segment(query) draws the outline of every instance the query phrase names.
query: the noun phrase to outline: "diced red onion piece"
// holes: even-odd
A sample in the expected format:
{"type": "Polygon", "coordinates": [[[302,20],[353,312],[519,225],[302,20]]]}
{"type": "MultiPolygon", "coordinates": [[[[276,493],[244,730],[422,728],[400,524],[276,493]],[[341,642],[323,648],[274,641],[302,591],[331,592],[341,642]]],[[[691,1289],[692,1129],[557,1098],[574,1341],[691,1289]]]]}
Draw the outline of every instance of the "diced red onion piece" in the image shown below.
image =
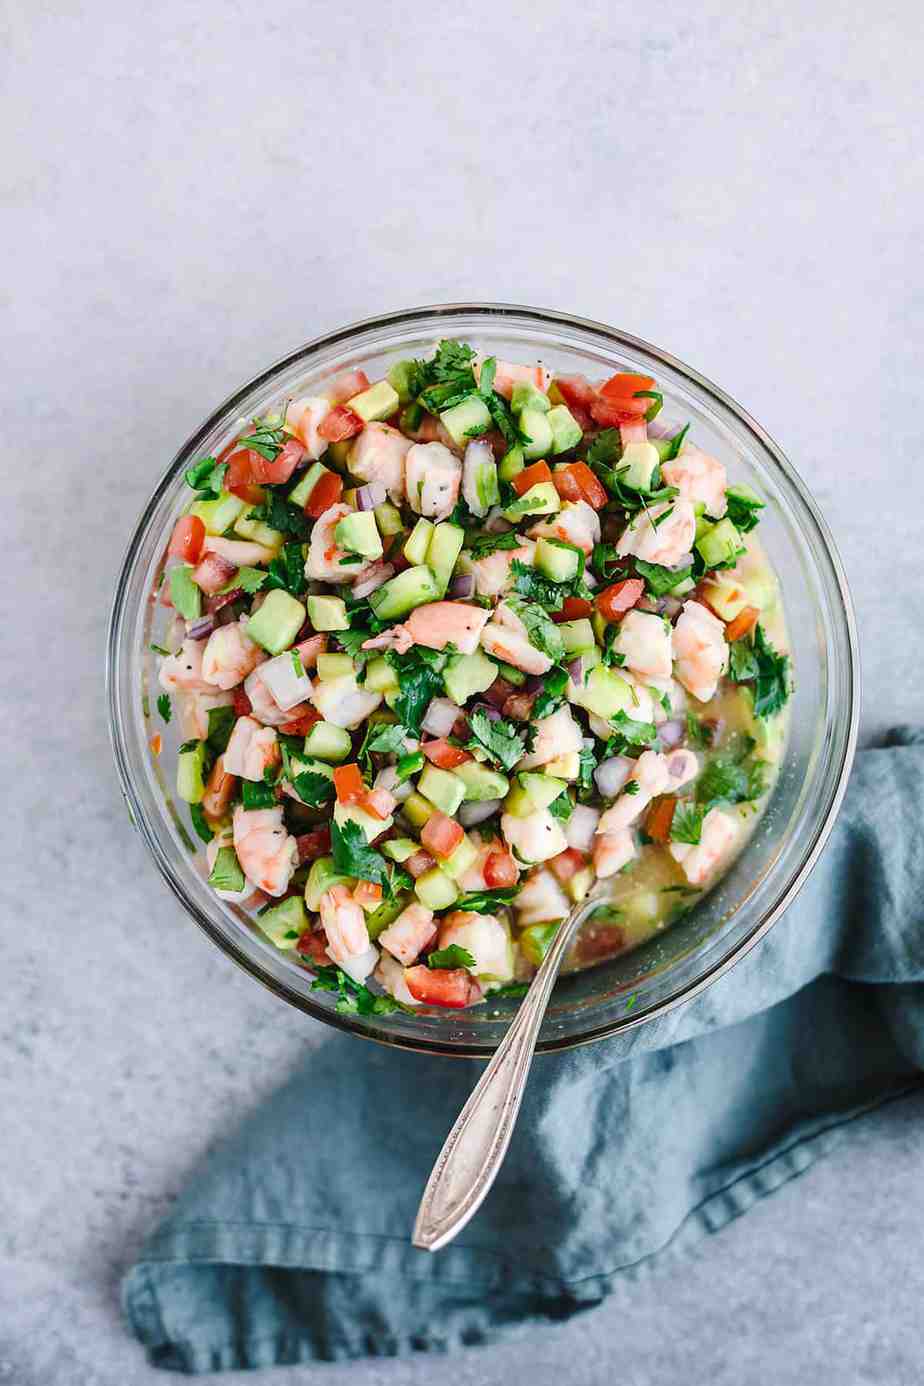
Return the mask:
{"type": "Polygon", "coordinates": [[[584,852],[590,852],[593,848],[596,829],[600,816],[598,809],[583,805],[576,805],[564,828],[569,847],[584,852]]]}
{"type": "Polygon", "coordinates": [[[392,564],[376,562],[363,579],[355,584],[352,590],[355,597],[360,598],[367,596],[377,589],[395,573],[392,564]]]}
{"type": "Polygon", "coordinates": [[[673,565],[671,565],[671,570],[679,573],[692,565],[693,561],[693,556],[692,552],[687,552],[673,565]]]}
{"type": "Polygon", "coordinates": [[[374,481],[360,487],[356,494],[356,502],[358,511],[367,511],[385,503],[387,499],[387,492],[385,486],[380,482],[374,481]]]}
{"type": "Polygon", "coordinates": [[[393,766],[385,766],[377,773],[374,783],[374,788],[387,790],[399,803],[404,801],[410,796],[414,789],[413,782],[409,779],[403,782],[398,781],[397,767],[393,766]]]}
{"type": "Polygon", "coordinates": [[[586,568],[583,574],[583,580],[586,586],[590,589],[597,589],[599,582],[595,574],[586,568]]]}
{"type": "Polygon", "coordinates": [[[475,579],[473,574],[462,574],[455,577],[450,584],[448,591],[449,596],[455,598],[467,598],[473,596],[475,591],[475,579]]]}
{"type": "Polygon", "coordinates": [[[577,685],[582,684],[584,676],[584,661],[583,656],[578,656],[568,663],[567,668],[568,675],[570,680],[577,685]]]}
{"type": "Polygon", "coordinates": [[[683,723],[675,718],[661,724],[658,728],[658,736],[664,746],[670,748],[678,746],[685,736],[685,727],[683,723]]]}
{"type": "Polygon", "coordinates": [[[187,633],[190,638],[196,640],[204,639],[212,633],[215,627],[215,614],[209,613],[188,624],[187,633]]]}
{"type": "Polygon", "coordinates": [[[502,806],[502,799],[466,802],[461,805],[458,811],[458,819],[462,826],[466,828],[474,827],[490,818],[502,806]]]}
{"type": "Polygon", "coordinates": [[[449,736],[462,708],[447,698],[439,697],[431,700],[422,722],[422,729],[437,738],[449,736]]]}
{"type": "Polygon", "coordinates": [[[524,686],[525,691],[531,694],[535,694],[541,691],[544,685],[544,680],[543,676],[533,675],[527,677],[524,686]]]}
{"type": "Polygon", "coordinates": [[[483,712],[489,720],[494,721],[501,720],[502,715],[500,709],[496,708],[489,704],[485,703],[479,703],[471,710],[483,712]]]}
{"type": "Polygon", "coordinates": [[[670,621],[674,621],[681,611],[683,606],[682,600],[671,597],[665,597],[664,602],[663,615],[667,617],[670,621]]]}
{"type": "Polygon", "coordinates": [[[662,439],[671,439],[680,431],[681,425],[675,421],[666,418],[662,415],[658,415],[655,419],[648,423],[648,432],[649,438],[662,439]]]}
{"type": "Polygon", "coordinates": [[[615,798],[631,775],[634,763],[631,759],[621,756],[617,756],[601,762],[594,771],[594,779],[598,790],[603,797],[608,799],[615,798]]]}

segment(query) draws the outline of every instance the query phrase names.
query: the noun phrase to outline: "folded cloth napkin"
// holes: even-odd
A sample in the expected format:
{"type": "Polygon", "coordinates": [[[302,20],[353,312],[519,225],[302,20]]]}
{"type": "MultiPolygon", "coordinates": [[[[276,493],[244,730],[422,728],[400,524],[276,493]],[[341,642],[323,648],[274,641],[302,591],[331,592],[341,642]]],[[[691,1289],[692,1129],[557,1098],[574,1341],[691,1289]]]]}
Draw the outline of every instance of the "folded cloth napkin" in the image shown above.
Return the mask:
{"type": "Polygon", "coordinates": [[[408,1234],[435,1154],[483,1066],[379,1048],[336,1035],[205,1164],[124,1279],[124,1305],[131,1326],[155,1365],[191,1372],[449,1349],[489,1342],[528,1325],[565,1319],[604,1300],[619,1277],[644,1274],[732,1219],[816,1160],[851,1118],[919,1084],[924,1057],[924,732],[900,729],[886,747],[859,754],[840,818],[820,863],[796,903],[744,960],[696,1000],[622,1036],[577,1051],[538,1058],[506,1163],[481,1212],[454,1244],[435,1255],[411,1247],[408,1234]]]}

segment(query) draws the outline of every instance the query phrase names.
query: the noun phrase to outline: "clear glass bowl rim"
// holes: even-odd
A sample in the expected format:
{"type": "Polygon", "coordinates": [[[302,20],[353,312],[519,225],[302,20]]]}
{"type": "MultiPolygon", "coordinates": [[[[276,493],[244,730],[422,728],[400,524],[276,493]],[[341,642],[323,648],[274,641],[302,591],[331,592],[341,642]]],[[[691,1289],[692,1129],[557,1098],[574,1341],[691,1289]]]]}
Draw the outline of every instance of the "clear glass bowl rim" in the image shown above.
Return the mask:
{"type": "Polygon", "coordinates": [[[234,391],[182,445],[166,470],[133,529],[120,566],[107,635],[106,689],[111,741],[123,796],[164,880],[190,916],[227,956],[270,991],[324,1024],[388,1046],[460,1058],[489,1058],[496,1046],[442,1042],[374,1032],[345,1015],[323,1007],[270,974],[192,901],[147,820],[147,813],[136,791],[118,694],[119,635],[126,612],[127,575],[160,500],[215,429],[234,418],[247,398],[269,385],[278,374],[320,352],[348,344],[357,334],[410,328],[426,320],[464,316],[494,321],[512,317],[547,331],[562,326],[591,333],[619,349],[641,352],[665,365],[730,412],[738,424],[747,429],[797,493],[805,512],[801,518],[813,524],[837,589],[847,642],[846,680],[850,706],[838,773],[829,781],[828,802],[802,852],[801,859],[754,927],[694,981],[683,984],[640,1014],[627,1014],[580,1033],[538,1043],[537,1052],[554,1052],[586,1045],[647,1023],[696,997],[732,968],[764,937],[802,889],[826,843],[844,796],[856,746],[860,704],[860,674],[856,624],[846,576],[830,530],[801,479],[773,439],[731,396],[684,362],[646,340],[593,320],[558,311],[516,304],[463,302],[420,306],[360,320],[313,339],[279,359],[234,391]]]}

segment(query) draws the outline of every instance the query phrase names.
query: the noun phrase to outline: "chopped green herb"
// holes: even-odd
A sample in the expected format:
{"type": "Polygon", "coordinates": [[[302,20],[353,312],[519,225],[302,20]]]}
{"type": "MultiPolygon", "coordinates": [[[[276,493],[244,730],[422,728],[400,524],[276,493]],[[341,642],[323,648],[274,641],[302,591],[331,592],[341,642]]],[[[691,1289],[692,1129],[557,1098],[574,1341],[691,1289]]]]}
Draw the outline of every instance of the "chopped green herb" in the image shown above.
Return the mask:
{"type": "Polygon", "coordinates": [[[765,719],[777,714],[788,700],[790,691],[789,656],[777,652],[767,638],[759,622],[749,643],[746,639],[732,643],[730,659],[730,677],[737,683],[754,681],[753,695],[755,715],[765,719]]]}
{"type": "Polygon", "coordinates": [[[560,631],[542,607],[537,604],[518,597],[507,597],[507,605],[520,619],[526,628],[527,636],[532,645],[555,662],[560,661],[564,655],[564,645],[560,631]]]}
{"type": "Polygon", "coordinates": [[[206,844],[210,842],[214,835],[207,821],[201,804],[191,804],[189,808],[190,816],[194,830],[199,838],[206,844]]]}
{"type": "Polygon", "coordinates": [[[574,806],[570,796],[567,791],[564,791],[549,805],[548,810],[551,815],[556,818],[563,821],[568,821],[573,813],[574,806]]]}
{"type": "Polygon", "coordinates": [[[241,786],[243,806],[245,810],[259,810],[276,807],[276,798],[274,788],[262,781],[257,782],[244,779],[241,786]]]}
{"type": "Polygon", "coordinates": [[[406,729],[398,723],[367,723],[365,734],[357,758],[366,775],[371,775],[372,770],[371,753],[375,752],[383,754],[400,752],[404,750],[407,733],[406,729]]]}
{"type": "Polygon", "coordinates": [[[292,785],[302,802],[308,806],[317,808],[332,799],[334,795],[334,788],[333,781],[325,775],[312,771],[303,771],[294,775],[291,780],[292,785]]]}
{"type": "Polygon", "coordinates": [[[419,737],[423,718],[432,699],[443,691],[442,669],[445,663],[445,654],[420,646],[415,646],[404,655],[390,650],[384,656],[399,676],[400,693],[394,704],[393,710],[409,735],[419,737]]]}
{"type": "Polygon", "coordinates": [[[495,989],[489,993],[491,999],[505,997],[513,999],[525,996],[529,989],[529,983],[524,982],[522,983],[509,983],[495,989]]]}
{"type": "Polygon", "coordinates": [[[312,960],[311,967],[316,974],[311,989],[335,992],[339,997],[335,1009],[342,1014],[389,1014],[404,1008],[389,995],[375,995],[369,988],[355,981],[339,968],[334,966],[316,966],[312,960]]]}
{"type": "Polygon", "coordinates": [[[475,959],[469,951],[458,945],[452,944],[445,948],[432,952],[427,958],[427,967],[441,969],[448,969],[465,968],[469,970],[474,970],[476,965],[475,959]]]}
{"type": "Polygon", "coordinates": [[[647,398],[653,401],[652,405],[646,410],[644,417],[647,422],[653,421],[661,411],[663,404],[663,393],[651,390],[634,391],[634,398],[647,398]]]}
{"type": "Polygon", "coordinates": [[[657,740],[657,728],[655,724],[632,719],[625,712],[619,711],[609,720],[614,729],[614,733],[606,743],[604,758],[623,753],[630,748],[647,747],[652,746],[657,740]]]}
{"type": "Polygon", "coordinates": [[[170,570],[169,581],[170,598],[176,611],[186,620],[195,620],[201,615],[201,590],[192,580],[192,568],[188,565],[180,565],[170,570]]]}
{"type": "Polygon", "coordinates": [[[283,421],[287,408],[283,408],[281,419],[277,420],[253,418],[254,433],[240,439],[239,446],[243,449],[252,449],[268,461],[273,462],[284,445],[286,434],[283,421]]]}
{"type": "Polygon", "coordinates": [[[726,492],[727,508],[727,515],[739,533],[744,534],[754,529],[760,520],[759,511],[765,508],[765,503],[747,487],[729,487],[726,492]]]}
{"type": "Polygon", "coordinates": [[[271,560],[268,566],[267,584],[270,589],[277,588],[288,592],[297,597],[303,595],[307,588],[303,547],[301,543],[290,543],[283,546],[281,554],[271,560]]]}
{"type": "Polygon", "coordinates": [[[466,537],[465,548],[470,552],[472,559],[476,561],[497,551],[515,549],[522,545],[522,539],[515,530],[498,533],[484,533],[466,537]]]}
{"type": "Polygon", "coordinates": [[[505,770],[510,770],[527,751],[528,732],[526,727],[519,728],[509,721],[502,719],[492,721],[483,709],[475,709],[469,717],[471,738],[467,743],[467,749],[477,749],[486,752],[489,758],[505,770]]]}
{"type": "Polygon", "coordinates": [[[536,697],[533,707],[532,714],[534,719],[538,720],[550,715],[558,709],[566,700],[569,677],[567,669],[555,665],[545,678],[542,688],[536,697]]]}
{"type": "Polygon", "coordinates": [[[688,422],[671,440],[664,461],[668,461],[676,459],[680,452],[687,434],[690,428],[690,424],[688,422]]]}
{"type": "Polygon", "coordinates": [[[380,884],[391,890],[391,878],[388,864],[383,856],[370,846],[362,828],[354,820],[347,820],[341,825],[331,822],[331,847],[335,869],[340,874],[380,884]]]}
{"type": "Polygon", "coordinates": [[[452,905],[453,910],[490,914],[496,914],[498,910],[510,904],[519,892],[520,886],[502,887],[464,894],[452,905]]]}
{"type": "Polygon", "coordinates": [[[266,523],[272,528],[285,534],[290,534],[300,540],[306,540],[309,536],[311,526],[303,511],[298,507],[290,504],[284,495],[267,487],[265,500],[262,505],[248,512],[248,518],[266,523]]]}
{"type": "Polygon", "coordinates": [[[631,797],[637,795],[640,791],[640,784],[638,780],[634,778],[630,778],[625,784],[622,792],[631,797]]]}
{"type": "Polygon", "coordinates": [[[215,755],[222,754],[226,748],[236,721],[236,715],[232,705],[208,709],[207,718],[208,729],[206,739],[208,745],[215,755]]]}
{"type": "Polygon", "coordinates": [[[691,713],[687,713],[686,720],[687,739],[693,749],[705,750],[711,747],[714,735],[714,728],[702,722],[691,713]]]}
{"type": "MultiPolygon", "coordinates": [[[[653,596],[660,597],[668,593],[690,576],[692,569],[692,562],[681,568],[670,568],[636,559],[635,566],[637,574],[645,580],[646,586],[653,596]]],[[[657,517],[653,523],[656,527],[667,516],[665,512],[665,516],[657,517]]]]}
{"type": "Polygon", "coordinates": [[[170,696],[166,693],[161,693],[157,698],[156,703],[158,711],[162,719],[165,723],[169,724],[172,716],[172,710],[170,696]]]}
{"type": "Polygon", "coordinates": [[[671,824],[671,840],[696,846],[700,841],[703,818],[703,810],[690,803],[678,803],[675,809],[671,824]]]}
{"type": "Polygon", "coordinates": [[[151,643],[149,647],[156,654],[166,657],[171,657],[171,651],[155,643],[151,643]]]}

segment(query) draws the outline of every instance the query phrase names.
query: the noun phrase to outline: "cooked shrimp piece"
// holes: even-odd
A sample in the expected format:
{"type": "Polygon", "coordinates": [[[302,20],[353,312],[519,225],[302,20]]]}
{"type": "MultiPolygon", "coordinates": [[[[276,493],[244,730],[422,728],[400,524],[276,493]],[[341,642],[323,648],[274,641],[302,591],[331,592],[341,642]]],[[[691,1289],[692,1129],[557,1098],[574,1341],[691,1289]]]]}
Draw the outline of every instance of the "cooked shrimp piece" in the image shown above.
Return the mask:
{"type": "Polygon", "coordinates": [[[413,903],[405,908],[402,912],[379,936],[378,943],[404,966],[411,965],[436,936],[437,928],[433,921],[433,912],[421,903],[413,903]]]}
{"type": "MultiPolygon", "coordinates": [[[[498,358],[492,388],[507,399],[511,398],[514,386],[519,383],[532,385],[543,393],[547,392],[552,373],[541,365],[531,366],[503,361],[498,358]]],[[[473,372],[479,384],[485,357],[479,356],[473,361],[473,372]]]]}
{"type": "Polygon", "coordinates": [[[228,691],[240,684],[266,657],[261,648],[247,636],[245,619],[216,628],[209,638],[202,657],[202,676],[207,683],[228,691]]]}
{"type": "Polygon", "coordinates": [[[655,751],[645,751],[635,762],[634,768],[616,802],[601,815],[597,829],[598,834],[617,833],[629,827],[647,807],[652,799],[666,792],[671,786],[671,778],[667,758],[655,751]],[[626,793],[626,786],[633,785],[639,786],[632,793],[626,793]]]}
{"type": "Polygon", "coordinates": [[[183,739],[204,739],[208,736],[209,726],[208,712],[217,708],[230,705],[233,701],[231,693],[211,691],[207,693],[196,691],[178,695],[179,724],[183,739]]]}
{"type": "Polygon", "coordinates": [[[364,912],[344,884],[331,887],[320,898],[320,920],[328,938],[327,951],[337,963],[346,958],[360,956],[368,951],[370,943],[364,912]]]}
{"type": "Polygon", "coordinates": [[[312,580],[351,584],[367,572],[370,566],[370,560],[362,560],[356,563],[341,564],[341,560],[350,557],[346,551],[337,546],[334,536],[335,529],[340,520],[354,513],[346,503],[338,503],[329,507],[316,521],[311,533],[308,556],[305,565],[305,576],[312,580]]]}
{"type": "Polygon", "coordinates": [[[487,609],[460,601],[441,601],[418,606],[403,624],[394,627],[390,633],[395,636],[395,648],[404,653],[413,644],[441,651],[451,643],[459,654],[471,655],[477,650],[480,637],[490,614],[487,609]]]}
{"type": "Polygon", "coordinates": [[[685,603],[673,631],[673,652],[676,663],[676,677],[693,696],[702,702],[709,702],[715,694],[719,680],[728,668],[729,648],[725,638],[725,626],[704,604],[691,600],[685,603]]]}
{"type": "Polygon", "coordinates": [[[582,746],[582,733],[567,705],[563,705],[555,713],[532,723],[536,734],[533,747],[517,764],[517,770],[528,770],[544,765],[561,756],[580,751],[582,746]]]}
{"type": "Polygon", "coordinates": [[[645,685],[652,695],[652,716],[648,719],[656,724],[660,724],[685,712],[687,705],[687,691],[672,677],[662,679],[646,676],[645,685]],[[665,707],[662,697],[666,697],[669,707],[665,707]]]}
{"type": "Polygon", "coordinates": [[[226,769],[223,753],[216,758],[209,775],[204,795],[201,803],[203,811],[208,819],[213,822],[219,820],[226,812],[234,795],[238,782],[237,777],[226,769]]]}
{"type": "Polygon", "coordinates": [[[494,612],[492,620],[487,623],[482,631],[480,641],[486,652],[522,670],[528,674],[539,675],[546,673],[552,666],[553,660],[538,649],[529,641],[526,626],[509,603],[501,601],[494,612]]]}
{"type": "Polygon", "coordinates": [[[242,869],[252,885],[277,898],[285,893],[298,862],[298,850],[295,838],[287,833],[284,825],[282,808],[247,810],[238,805],[233,814],[233,843],[242,869]]]}
{"type": "Polygon", "coordinates": [[[263,664],[254,669],[244,682],[244,691],[251,703],[252,715],[256,720],[268,727],[280,727],[311,710],[308,702],[300,702],[287,709],[281,708],[267,686],[262,677],[262,670],[267,666],[263,664]]]}
{"type": "MultiPolygon", "coordinates": [[[[214,866],[220,848],[233,846],[233,832],[229,825],[219,831],[206,846],[206,859],[210,873],[214,866]]],[[[247,899],[252,894],[253,886],[245,879],[244,885],[240,891],[233,891],[212,886],[216,895],[221,899],[231,902],[239,903],[247,899]]]]}
{"type": "Polygon", "coordinates": [[[402,1005],[417,1006],[423,1004],[412,996],[407,987],[404,977],[404,968],[388,953],[383,950],[374,973],[375,979],[382,987],[384,991],[390,995],[402,1005]]]}
{"type": "Polygon", "coordinates": [[[723,464],[694,445],[687,443],[682,447],[678,457],[662,465],[662,474],[665,481],[678,489],[682,497],[690,501],[703,503],[707,514],[717,519],[725,515],[727,506],[726,496],[727,474],[723,464]]]}
{"type": "Polygon", "coordinates": [[[405,459],[412,444],[399,430],[383,422],[372,422],[365,425],[350,449],[347,465],[352,476],[365,483],[378,482],[385,487],[391,500],[399,504],[405,499],[405,484],[404,477],[405,459]]]}
{"type": "Polygon", "coordinates": [[[473,562],[472,567],[475,580],[475,588],[478,595],[492,597],[498,595],[513,586],[511,566],[514,559],[528,566],[532,566],[534,561],[535,543],[526,539],[518,548],[499,550],[473,562]]]}
{"type": "Polygon", "coordinates": [[[215,694],[212,682],[205,679],[202,668],[204,653],[207,647],[207,642],[187,638],[175,654],[163,657],[158,674],[158,681],[161,687],[170,692],[181,691],[185,692],[215,694]]]}
{"type": "Polygon", "coordinates": [[[669,849],[672,855],[680,864],[688,881],[693,885],[701,885],[729,855],[739,836],[740,822],[718,808],[712,808],[703,819],[699,844],[671,843],[669,849]]]}
{"type": "Polygon", "coordinates": [[[475,976],[500,981],[509,981],[513,975],[513,958],[509,932],[496,917],[475,912],[456,911],[444,917],[440,924],[439,937],[440,950],[455,945],[468,951],[474,959],[474,966],[469,969],[475,976]]]}
{"type": "Polygon", "coordinates": [[[601,879],[614,875],[636,856],[636,848],[633,833],[629,828],[617,831],[598,834],[595,840],[593,851],[593,864],[596,875],[601,879]]]}
{"type": "Polygon", "coordinates": [[[252,781],[263,781],[264,771],[279,760],[280,753],[275,728],[263,726],[250,716],[238,717],[223,755],[225,768],[228,773],[252,781]]]}
{"type": "Polygon", "coordinates": [[[328,680],[320,680],[315,684],[311,697],[311,701],[324,720],[343,729],[354,730],[382,704],[382,694],[370,692],[358,685],[353,675],[347,674],[328,680]]]}
{"type": "Polygon", "coordinates": [[[503,837],[518,859],[522,862],[534,864],[548,860],[566,849],[567,841],[561,822],[545,809],[531,813],[528,817],[522,818],[505,813],[501,819],[501,831],[503,837]]]}
{"type": "Polygon", "coordinates": [[[203,554],[211,552],[221,557],[236,567],[266,565],[277,555],[275,550],[255,542],[240,540],[233,540],[207,534],[203,542],[203,554]]]}
{"type": "Polygon", "coordinates": [[[317,433],[319,426],[331,408],[330,399],[322,396],[310,396],[290,401],[286,409],[285,426],[305,447],[309,458],[314,461],[320,458],[330,444],[317,433]]]}
{"type": "Polygon", "coordinates": [[[634,555],[642,560],[673,568],[690,552],[695,538],[696,516],[692,502],[681,497],[655,506],[637,514],[624,531],[616,546],[619,556],[634,555]]]}
{"type": "Polygon", "coordinates": [[[569,913],[571,905],[560,884],[550,871],[543,869],[531,873],[521,888],[513,903],[517,914],[517,921],[520,928],[564,918],[569,913]]]}
{"type": "Polygon", "coordinates": [[[558,539],[580,548],[586,555],[590,555],[595,545],[600,542],[601,534],[600,520],[596,511],[584,500],[573,502],[564,502],[559,512],[533,526],[529,531],[530,538],[558,539]]]}
{"type": "Polygon", "coordinates": [[[405,464],[405,484],[408,503],[416,513],[436,521],[444,519],[450,514],[458,499],[462,474],[462,462],[442,443],[412,444],[406,455],[405,464]]]}
{"type": "Polygon", "coordinates": [[[659,615],[634,610],[630,610],[622,619],[614,645],[615,650],[624,656],[627,667],[637,675],[665,679],[670,679],[672,670],[671,626],[659,615]]]}

